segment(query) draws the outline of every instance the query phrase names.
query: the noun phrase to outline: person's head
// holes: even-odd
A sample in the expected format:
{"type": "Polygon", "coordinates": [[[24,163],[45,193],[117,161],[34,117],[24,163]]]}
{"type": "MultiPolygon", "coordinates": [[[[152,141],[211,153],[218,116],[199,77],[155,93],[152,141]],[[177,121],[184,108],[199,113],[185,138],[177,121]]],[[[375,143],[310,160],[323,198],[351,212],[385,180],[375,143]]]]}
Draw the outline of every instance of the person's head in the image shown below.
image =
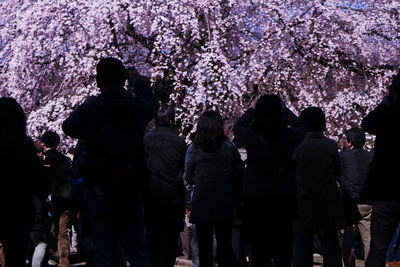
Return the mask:
{"type": "Polygon", "coordinates": [[[51,149],[56,149],[58,146],[60,142],[60,137],[56,132],[52,131],[47,131],[42,135],[41,140],[42,144],[43,143],[46,148],[51,149]]]}
{"type": "Polygon", "coordinates": [[[15,99],[7,97],[2,97],[0,100],[0,142],[6,145],[13,145],[18,142],[26,139],[26,118],[23,110],[19,103],[15,99]]]}
{"type": "Polygon", "coordinates": [[[224,132],[223,120],[219,112],[213,110],[209,110],[204,112],[200,117],[197,124],[196,137],[195,135],[194,145],[199,148],[203,149],[205,151],[211,152],[215,151],[221,147],[224,142],[227,138],[224,132]]]}
{"type": "Polygon", "coordinates": [[[255,120],[253,125],[253,129],[257,132],[263,134],[267,134],[279,130],[282,124],[282,101],[279,96],[274,94],[264,95],[260,97],[255,106],[256,111],[255,120]]]}
{"type": "Polygon", "coordinates": [[[366,139],[365,132],[360,128],[355,127],[346,131],[346,135],[347,143],[349,147],[362,148],[364,145],[366,141],[366,139]]]}
{"type": "Polygon", "coordinates": [[[96,72],[97,70],[96,77],[97,85],[100,89],[102,88],[117,87],[122,87],[125,85],[126,77],[126,73],[125,68],[123,64],[120,60],[115,58],[110,57],[108,58],[102,58],[98,63],[96,67],[96,72]]]}
{"type": "Polygon", "coordinates": [[[166,104],[162,104],[155,117],[155,122],[156,126],[170,127],[174,125],[175,121],[175,111],[173,107],[173,106],[166,104]]]}
{"type": "Polygon", "coordinates": [[[303,123],[307,132],[322,132],[326,130],[326,122],[325,115],[321,108],[317,107],[308,107],[302,111],[300,115],[300,119],[303,123]]]}

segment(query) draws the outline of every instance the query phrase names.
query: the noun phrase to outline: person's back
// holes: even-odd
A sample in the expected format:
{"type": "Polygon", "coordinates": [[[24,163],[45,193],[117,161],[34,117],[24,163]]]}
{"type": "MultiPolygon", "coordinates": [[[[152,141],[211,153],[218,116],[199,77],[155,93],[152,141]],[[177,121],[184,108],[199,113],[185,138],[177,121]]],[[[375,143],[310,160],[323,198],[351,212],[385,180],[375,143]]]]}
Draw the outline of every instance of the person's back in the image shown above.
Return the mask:
{"type": "Polygon", "coordinates": [[[368,167],[371,162],[373,154],[370,152],[363,149],[365,142],[365,133],[359,128],[352,128],[346,131],[347,146],[349,150],[342,151],[339,153],[341,164],[341,183],[347,193],[354,203],[356,203],[360,216],[357,222],[351,222],[352,224],[344,228],[342,248],[343,260],[346,267],[351,266],[355,264],[354,258],[350,256],[354,241],[354,236],[356,236],[354,224],[358,227],[364,247],[364,259],[366,260],[369,252],[370,242],[370,220],[372,209],[372,202],[363,194],[368,172],[368,167]]]}
{"type": "Polygon", "coordinates": [[[194,189],[190,221],[195,224],[198,240],[200,266],[207,267],[213,266],[213,252],[212,243],[214,230],[217,240],[217,257],[218,265],[222,267],[238,266],[236,260],[233,254],[231,237],[232,235],[232,225],[234,217],[234,187],[240,177],[236,176],[236,166],[240,159],[239,153],[234,145],[228,141],[224,133],[223,119],[217,111],[208,110],[201,115],[198,121],[194,143],[190,145],[186,153],[185,168],[185,180],[190,185],[194,185],[194,189]]]}
{"type": "Polygon", "coordinates": [[[44,186],[44,181],[43,176],[33,143],[26,135],[26,121],[24,113],[20,105],[13,98],[0,98],[0,167],[1,173],[0,200],[2,207],[0,225],[0,242],[3,246],[6,255],[5,260],[7,266],[11,266],[20,267],[25,266],[25,260],[29,238],[30,229],[34,220],[34,208],[33,195],[42,198],[41,190],[44,186]]]}
{"type": "Polygon", "coordinates": [[[376,135],[373,159],[370,168],[371,180],[371,198],[379,200],[393,200],[400,201],[400,196],[397,189],[400,187],[400,180],[393,173],[398,173],[398,168],[400,145],[398,135],[400,128],[398,122],[400,118],[400,98],[397,97],[396,99],[387,104],[385,102],[380,104],[363,119],[362,124],[363,130],[371,134],[376,135]]]}
{"type": "Polygon", "coordinates": [[[374,150],[374,155],[370,165],[368,174],[366,192],[373,202],[373,206],[371,218],[371,246],[367,261],[367,266],[372,267],[378,267],[385,266],[386,260],[386,254],[389,244],[400,221],[400,197],[398,191],[400,184],[400,179],[398,179],[398,168],[400,144],[398,137],[399,130],[400,106],[400,71],[393,79],[389,89],[389,95],[384,97],[381,103],[374,109],[362,120],[362,129],[367,132],[376,136],[374,150]]]}
{"type": "Polygon", "coordinates": [[[372,162],[373,153],[363,149],[363,145],[365,144],[365,135],[360,128],[351,128],[347,133],[347,144],[350,149],[342,151],[339,154],[341,162],[341,180],[343,185],[350,196],[352,198],[358,201],[368,201],[364,195],[364,187],[367,177],[369,164],[372,162]]]}
{"type": "MultiPolygon", "coordinates": [[[[292,156],[297,144],[301,139],[294,130],[288,127],[284,118],[285,113],[291,113],[291,111],[283,107],[282,101],[278,95],[264,95],[254,101],[251,107],[235,122],[234,129],[235,139],[247,150],[246,173],[243,188],[244,210],[243,214],[242,227],[251,248],[251,264],[256,267],[265,266],[267,262],[274,261],[277,266],[290,266],[292,252],[291,245],[291,235],[293,220],[295,216],[295,186],[292,156]]],[[[293,122],[298,119],[293,113],[293,122]]]]}
{"type": "Polygon", "coordinates": [[[174,108],[168,105],[162,105],[155,118],[156,128],[145,135],[144,142],[146,157],[146,165],[149,172],[149,189],[145,195],[145,213],[147,229],[146,230],[150,256],[153,267],[159,267],[164,266],[173,267],[176,259],[176,246],[178,242],[180,232],[183,228],[185,205],[185,196],[183,180],[184,165],[185,161],[186,145],[185,141],[172,132],[175,119],[174,108]]]}
{"type": "MultiPolygon", "coordinates": [[[[72,203],[71,181],[72,177],[71,161],[69,157],[65,156],[61,152],[57,150],[60,142],[60,137],[55,131],[46,131],[41,137],[44,151],[42,157],[42,161],[44,173],[47,183],[47,191],[49,195],[50,205],[50,211],[53,225],[52,228],[52,236],[57,237],[57,248],[50,248],[51,251],[54,251],[53,256],[57,250],[60,266],[69,266],[69,250],[68,227],[70,220],[70,215],[72,203]]],[[[40,250],[40,246],[35,248],[36,253],[36,248],[40,250]]]]}
{"type": "Polygon", "coordinates": [[[297,218],[294,225],[294,266],[308,267],[313,267],[313,235],[318,234],[323,250],[324,262],[329,266],[342,266],[341,261],[341,255],[338,240],[338,230],[344,225],[344,215],[339,192],[336,184],[340,177],[340,163],[337,144],[332,140],[325,137],[323,133],[326,127],[325,115],[321,109],[317,107],[309,107],[302,111],[300,118],[304,123],[306,130],[306,134],[305,138],[296,149],[293,156],[296,168],[297,194],[297,218]]]}
{"type": "Polygon", "coordinates": [[[148,84],[139,78],[132,84],[137,97],[130,95],[124,87],[126,79],[126,71],[121,61],[114,58],[106,58],[100,60],[96,67],[97,73],[97,84],[100,89],[100,94],[88,100],[77,108],[63,123],[63,131],[71,137],[83,140],[86,146],[86,151],[83,162],[83,178],[88,187],[87,201],[88,205],[89,228],[92,235],[94,246],[94,252],[93,265],[98,266],[115,266],[115,245],[117,241],[121,243],[132,266],[146,266],[150,265],[145,245],[143,223],[143,210],[139,187],[145,176],[145,163],[143,143],[143,137],[147,123],[153,118],[158,108],[158,101],[148,84]]]}
{"type": "Polygon", "coordinates": [[[302,200],[315,202],[322,201],[335,201],[337,196],[335,181],[336,182],[340,176],[338,153],[338,148],[334,140],[326,138],[321,132],[307,132],[304,140],[299,144],[294,154],[294,159],[296,163],[297,197],[302,200]]]}

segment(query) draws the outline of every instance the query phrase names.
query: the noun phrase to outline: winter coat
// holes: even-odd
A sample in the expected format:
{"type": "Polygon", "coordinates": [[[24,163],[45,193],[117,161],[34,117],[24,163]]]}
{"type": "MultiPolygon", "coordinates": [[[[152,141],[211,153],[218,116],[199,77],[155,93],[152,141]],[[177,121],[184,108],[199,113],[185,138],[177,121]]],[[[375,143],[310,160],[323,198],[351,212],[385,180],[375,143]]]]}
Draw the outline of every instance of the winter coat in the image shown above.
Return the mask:
{"type": "Polygon", "coordinates": [[[23,232],[29,232],[33,222],[35,210],[33,196],[37,196],[41,199],[45,199],[44,187],[45,189],[45,182],[42,169],[34,147],[32,141],[27,139],[21,144],[10,147],[0,147],[0,168],[1,172],[0,185],[0,203],[2,203],[1,211],[2,217],[0,221],[0,242],[4,241],[4,238],[11,237],[15,234],[14,229],[23,232]]]}
{"type": "Polygon", "coordinates": [[[339,153],[341,164],[341,180],[342,184],[347,192],[351,198],[355,199],[359,204],[368,204],[371,202],[363,195],[363,191],[367,177],[368,171],[368,167],[372,160],[373,155],[374,154],[361,148],[354,148],[350,150],[344,151],[339,153]]]}
{"type": "Polygon", "coordinates": [[[295,148],[300,141],[302,136],[295,132],[293,128],[282,127],[280,134],[263,142],[259,135],[253,130],[251,124],[255,116],[255,109],[250,108],[237,120],[234,126],[235,141],[245,147],[247,154],[247,164],[243,190],[243,195],[248,197],[267,198],[294,198],[295,185],[294,176],[294,171],[292,157],[295,148]],[[277,174],[280,167],[285,173],[285,178],[277,174]],[[268,152],[265,146],[264,142],[268,143],[268,152]]]}
{"type": "Polygon", "coordinates": [[[229,142],[225,142],[220,150],[213,152],[206,152],[192,144],[189,147],[186,154],[185,169],[185,179],[188,184],[194,185],[194,193],[192,203],[191,222],[197,224],[205,224],[228,223],[232,222],[234,217],[234,199],[233,195],[234,189],[234,185],[239,183],[233,179],[239,177],[235,175],[240,157],[239,153],[234,145],[229,142]]]}
{"type": "Polygon", "coordinates": [[[400,98],[391,104],[380,104],[365,117],[362,122],[362,129],[367,132],[376,136],[373,159],[369,167],[368,187],[366,192],[370,193],[370,198],[377,200],[393,200],[400,201],[400,193],[399,195],[400,181],[398,174],[399,155],[400,147],[399,134],[400,128],[399,124],[400,116],[400,98]]]}
{"type": "Polygon", "coordinates": [[[63,123],[62,127],[64,132],[71,137],[84,140],[86,147],[86,151],[83,169],[83,177],[87,186],[101,194],[105,194],[116,198],[126,197],[139,188],[138,181],[144,177],[145,162],[144,155],[143,138],[147,124],[155,115],[159,106],[158,101],[148,85],[142,80],[137,80],[134,84],[135,98],[123,88],[102,88],[102,92],[97,96],[89,99],[78,107],[63,123]],[[119,129],[114,125],[122,125],[127,129],[119,129]]]}
{"type": "Polygon", "coordinates": [[[145,201],[146,207],[146,216],[153,222],[164,223],[167,221],[178,221],[183,222],[185,210],[185,191],[183,177],[185,162],[185,157],[187,146],[184,140],[176,135],[168,127],[158,127],[144,136],[144,145],[146,157],[146,163],[149,174],[149,191],[145,201]]]}
{"type": "Polygon", "coordinates": [[[297,204],[298,208],[297,215],[297,220],[295,224],[295,230],[300,233],[312,233],[318,230],[327,231],[331,231],[336,230],[342,227],[344,223],[344,217],[342,204],[337,185],[340,177],[340,163],[337,145],[335,141],[327,138],[320,132],[307,132],[305,138],[296,149],[293,156],[296,166],[297,198],[297,204]]]}

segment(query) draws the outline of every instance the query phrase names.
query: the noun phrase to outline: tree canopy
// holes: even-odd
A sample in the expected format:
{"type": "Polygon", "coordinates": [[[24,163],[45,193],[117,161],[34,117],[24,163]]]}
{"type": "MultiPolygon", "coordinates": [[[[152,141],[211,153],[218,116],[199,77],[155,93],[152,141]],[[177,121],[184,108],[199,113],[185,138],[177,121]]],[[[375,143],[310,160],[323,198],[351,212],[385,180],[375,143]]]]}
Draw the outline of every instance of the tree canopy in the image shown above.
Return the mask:
{"type": "MultiPolygon", "coordinates": [[[[256,96],[265,93],[278,93],[296,113],[308,106],[321,106],[327,115],[329,135],[338,139],[346,128],[359,125],[360,119],[381,100],[392,77],[398,70],[400,46],[400,2],[387,0],[290,0],[286,1],[272,0],[144,0],[94,1],[72,0],[57,1],[43,0],[5,0],[0,3],[0,94],[15,97],[24,108],[28,116],[29,133],[34,137],[41,135],[46,128],[61,133],[61,124],[68,114],[89,95],[98,93],[95,81],[95,65],[101,57],[110,56],[118,57],[128,66],[135,66],[141,74],[148,77],[161,101],[175,103],[177,110],[177,118],[182,136],[189,136],[200,113],[207,108],[218,108],[229,126],[249,105],[256,96]]],[[[64,146],[72,146],[72,140],[66,139],[64,146]]]]}

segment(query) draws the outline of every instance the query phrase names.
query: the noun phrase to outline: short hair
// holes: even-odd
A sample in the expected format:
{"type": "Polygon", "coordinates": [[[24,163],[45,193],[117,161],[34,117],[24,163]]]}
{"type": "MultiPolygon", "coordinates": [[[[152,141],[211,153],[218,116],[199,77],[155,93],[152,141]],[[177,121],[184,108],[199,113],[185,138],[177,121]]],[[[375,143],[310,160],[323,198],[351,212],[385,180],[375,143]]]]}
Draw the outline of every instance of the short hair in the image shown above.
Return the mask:
{"type": "Polygon", "coordinates": [[[56,149],[58,146],[60,142],[60,137],[56,132],[52,131],[46,131],[42,136],[41,138],[41,142],[44,143],[45,146],[49,148],[56,149]]]}
{"type": "Polygon", "coordinates": [[[227,140],[227,138],[224,131],[223,120],[221,116],[218,111],[210,110],[203,112],[198,120],[196,134],[194,142],[194,146],[208,152],[214,152],[220,148],[221,148],[223,143],[227,140]]]}
{"type": "Polygon", "coordinates": [[[357,148],[362,148],[364,145],[366,141],[366,139],[365,132],[360,128],[355,127],[346,131],[346,136],[347,142],[351,142],[352,145],[357,148]]]}
{"type": "Polygon", "coordinates": [[[162,104],[155,117],[155,122],[156,126],[165,126],[167,127],[173,125],[175,121],[175,111],[172,105],[164,104],[162,104]]]}
{"type": "Polygon", "coordinates": [[[98,63],[96,67],[96,78],[98,87],[102,88],[103,87],[124,86],[126,79],[126,70],[123,64],[120,60],[116,58],[109,57],[107,58],[102,58],[98,63]]]}
{"type": "Polygon", "coordinates": [[[2,97],[0,100],[0,126],[1,124],[0,133],[0,142],[5,145],[13,145],[18,142],[26,138],[26,128],[27,126],[25,114],[21,106],[14,98],[6,97],[2,97]]]}
{"type": "Polygon", "coordinates": [[[321,108],[319,107],[308,107],[302,111],[300,115],[300,119],[303,123],[307,132],[322,132],[326,130],[326,121],[325,114],[321,108]]]}

